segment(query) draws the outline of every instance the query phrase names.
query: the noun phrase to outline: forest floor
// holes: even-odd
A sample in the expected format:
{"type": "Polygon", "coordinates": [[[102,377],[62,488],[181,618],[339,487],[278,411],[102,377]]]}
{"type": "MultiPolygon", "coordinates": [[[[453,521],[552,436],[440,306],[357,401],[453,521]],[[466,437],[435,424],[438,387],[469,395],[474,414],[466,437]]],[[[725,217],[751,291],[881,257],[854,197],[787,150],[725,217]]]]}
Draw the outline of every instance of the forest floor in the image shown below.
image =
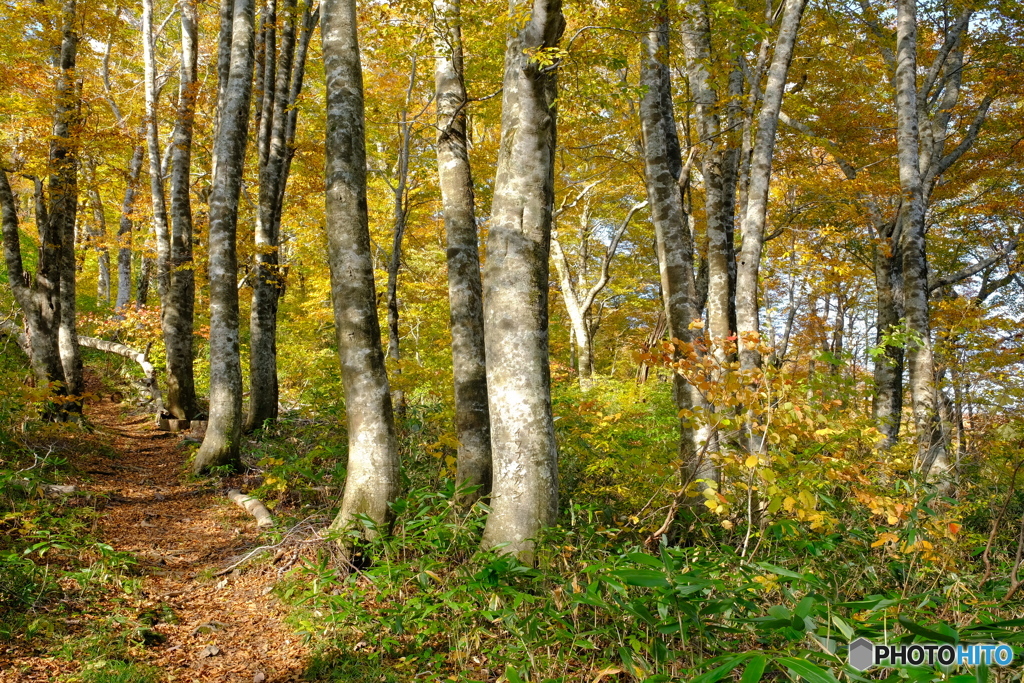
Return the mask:
{"type": "MultiPolygon", "coordinates": [[[[78,475],[69,480],[97,506],[93,534],[103,542],[134,557],[136,579],[130,593],[113,590],[79,614],[71,613],[61,626],[66,652],[75,652],[74,638],[97,638],[97,623],[109,623],[111,612],[125,613],[137,632],[145,626],[147,647],[133,646],[131,659],[158,669],[160,680],[203,683],[252,682],[281,683],[300,680],[308,653],[298,637],[284,624],[285,609],[271,591],[281,572],[266,561],[222,575],[222,571],[260,543],[253,518],[232,503],[214,483],[189,478],[184,469],[185,452],[177,435],[157,430],[151,415],[126,416],[121,406],[105,398],[87,404],[86,419],[107,447],[74,463],[78,475]]],[[[53,653],[0,644],[0,683],[14,683],[61,680],[90,664],[53,653]]]]}

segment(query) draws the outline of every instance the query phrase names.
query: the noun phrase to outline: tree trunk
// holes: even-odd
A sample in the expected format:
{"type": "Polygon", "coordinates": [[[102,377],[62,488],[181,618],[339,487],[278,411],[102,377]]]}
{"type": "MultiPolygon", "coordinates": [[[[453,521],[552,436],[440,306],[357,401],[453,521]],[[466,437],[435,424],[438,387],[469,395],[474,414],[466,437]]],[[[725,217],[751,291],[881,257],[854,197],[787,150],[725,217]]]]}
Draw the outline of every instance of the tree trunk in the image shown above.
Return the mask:
{"type": "Polygon", "coordinates": [[[808,0],[787,0],[765,88],[763,101],[758,116],[757,131],[752,154],[747,203],[743,210],[741,247],[737,269],[736,292],[737,333],[739,343],[741,368],[745,370],[755,369],[761,365],[758,289],[759,269],[764,243],[768,196],[779,116],[788,73],[802,16],[808,0]]]}
{"type": "MultiPolygon", "coordinates": [[[[392,187],[393,199],[393,231],[392,250],[388,261],[387,274],[386,303],[388,327],[388,337],[387,356],[395,361],[394,375],[399,377],[402,368],[397,363],[401,358],[400,347],[398,290],[398,277],[401,264],[402,246],[408,218],[408,195],[409,161],[411,138],[411,123],[408,119],[410,106],[416,78],[417,60],[413,57],[404,106],[399,124],[400,143],[397,168],[397,183],[392,187]]],[[[396,414],[401,418],[405,413],[405,400],[404,391],[397,389],[392,394],[396,414]]]]}
{"type": "Polygon", "coordinates": [[[180,3],[181,23],[181,58],[178,107],[171,150],[170,207],[171,232],[166,249],[166,291],[161,298],[161,320],[166,352],[167,374],[167,389],[166,410],[177,419],[194,419],[200,412],[195,390],[193,337],[194,323],[195,285],[192,255],[193,226],[190,189],[190,179],[195,102],[198,94],[197,69],[198,45],[198,14],[195,0],[184,0],[180,3]]]}
{"type": "MultiPolygon", "coordinates": [[[[37,224],[40,239],[36,272],[33,278],[24,270],[21,252],[17,206],[5,171],[0,167],[0,208],[2,212],[3,245],[9,283],[15,298],[25,318],[28,341],[30,362],[39,388],[49,386],[58,399],[44,407],[44,419],[61,420],[66,416],[65,402],[59,399],[67,394],[58,343],[58,332],[61,302],[59,295],[61,254],[58,229],[47,221],[45,209],[37,214],[37,224]]],[[[36,206],[45,207],[40,196],[36,206]]]]}
{"type": "Polygon", "coordinates": [[[482,541],[485,548],[503,544],[502,552],[514,553],[528,563],[533,560],[533,540],[542,528],[553,523],[557,515],[558,478],[556,445],[550,395],[548,316],[549,257],[554,193],[555,111],[557,61],[532,60],[526,52],[543,56],[557,46],[565,27],[560,0],[512,0],[509,13],[530,11],[524,25],[507,39],[504,69],[501,136],[484,276],[484,319],[494,472],[491,506],[482,541]]]}
{"type": "Polygon", "coordinates": [[[295,0],[285,0],[280,56],[276,51],[275,2],[269,2],[267,8],[272,12],[264,17],[262,105],[260,109],[258,145],[259,153],[259,203],[255,228],[256,256],[250,323],[250,400],[245,429],[249,432],[277,419],[279,398],[277,368],[276,327],[281,275],[279,265],[277,224],[280,174],[284,171],[285,143],[285,110],[288,105],[289,82],[295,42],[295,0]]]}
{"type": "Polygon", "coordinates": [[[362,531],[372,537],[389,520],[389,505],[399,493],[399,461],[391,399],[377,313],[367,208],[364,107],[355,0],[325,0],[322,31],[327,93],[326,182],[326,216],[331,287],[348,425],[348,472],[341,509],[332,526],[341,530],[357,523],[357,516],[368,516],[376,527],[362,531]]]}
{"type": "Polygon", "coordinates": [[[707,307],[709,336],[716,343],[715,352],[721,363],[727,359],[722,343],[733,334],[735,315],[735,251],[733,242],[734,198],[726,193],[733,194],[735,187],[735,169],[726,162],[732,163],[735,152],[724,148],[719,116],[717,112],[718,97],[711,83],[709,68],[712,60],[711,27],[705,0],[691,0],[684,5],[684,29],[681,33],[686,58],[688,79],[695,105],[698,138],[704,149],[701,160],[705,201],[708,273],[707,307]],[[726,187],[726,173],[731,173],[729,187],[726,187]]]}
{"type": "MultiPolygon", "coordinates": [[[[684,205],[682,188],[688,183],[689,163],[685,168],[682,163],[671,95],[671,84],[668,66],[669,26],[667,10],[661,5],[655,29],[644,33],[641,80],[646,89],[640,105],[640,116],[644,142],[645,177],[655,235],[665,315],[670,337],[691,344],[695,338],[690,326],[698,317],[694,264],[694,248],[684,205]]],[[[695,430],[688,419],[680,419],[680,458],[684,481],[716,478],[716,469],[708,456],[711,433],[706,419],[695,430]]],[[[674,373],[674,398],[679,411],[707,408],[704,397],[678,373],[674,373]]]]}
{"type": "Polygon", "coordinates": [[[926,477],[934,466],[938,478],[947,477],[949,469],[938,409],[929,317],[927,263],[925,240],[925,198],[920,165],[917,95],[916,20],[916,0],[897,0],[897,35],[896,100],[899,173],[902,198],[900,217],[907,328],[914,338],[907,341],[907,355],[910,371],[910,390],[918,444],[918,467],[926,477]]]}
{"type": "Polygon", "coordinates": [[[209,255],[210,301],[210,410],[208,427],[202,444],[193,461],[193,472],[199,473],[212,466],[236,466],[240,465],[239,444],[242,425],[242,388],[239,350],[239,320],[237,274],[237,219],[248,126],[248,116],[252,86],[254,47],[254,0],[234,0],[229,78],[224,94],[224,108],[219,114],[219,129],[215,145],[216,169],[210,201],[209,255]]]}
{"type": "Polygon", "coordinates": [[[97,302],[103,304],[108,304],[110,300],[110,260],[109,249],[107,245],[107,233],[105,213],[96,176],[95,160],[90,158],[88,162],[88,188],[89,202],[93,215],[93,223],[91,227],[89,239],[97,253],[97,302]]]}
{"type": "MultiPolygon", "coordinates": [[[[75,79],[78,36],[75,30],[77,20],[76,0],[64,0],[61,9],[62,38],[56,64],[61,72],[58,78],[52,142],[50,146],[50,163],[48,219],[57,232],[61,246],[59,298],[60,302],[58,339],[67,392],[70,397],[80,397],[84,390],[81,356],[76,331],[75,229],[78,201],[77,173],[78,169],[78,133],[76,129],[80,113],[80,93],[75,79]]],[[[81,401],[77,398],[69,406],[70,411],[81,412],[81,401]]]]}
{"type": "Polygon", "coordinates": [[[489,493],[491,486],[491,443],[485,358],[482,290],[473,183],[468,153],[466,110],[467,98],[464,79],[461,28],[461,0],[434,0],[435,32],[435,81],[438,131],[437,152],[438,171],[447,240],[447,261],[451,327],[456,431],[458,440],[457,467],[458,486],[475,487],[475,493],[464,500],[470,502],[489,493]]]}
{"type": "Polygon", "coordinates": [[[141,143],[134,146],[132,156],[129,163],[128,177],[124,193],[118,230],[118,255],[117,259],[118,273],[118,284],[115,310],[120,311],[127,305],[131,298],[132,240],[134,204],[145,153],[145,147],[141,143]]]}
{"type": "MultiPolygon", "coordinates": [[[[880,346],[892,334],[899,331],[903,310],[903,291],[902,250],[898,242],[892,239],[894,224],[890,223],[887,230],[883,227],[879,238],[885,241],[876,248],[874,258],[876,293],[876,344],[880,346]]],[[[880,448],[887,450],[897,443],[902,417],[903,397],[904,349],[898,343],[885,344],[883,352],[875,356],[873,374],[874,382],[873,417],[877,428],[884,438],[880,448]]]]}
{"type": "Polygon", "coordinates": [[[307,3],[302,19],[302,30],[296,43],[296,0],[285,0],[280,52],[275,55],[268,51],[265,59],[272,61],[276,79],[273,90],[264,95],[273,103],[266,115],[269,119],[267,155],[260,169],[260,193],[255,237],[257,248],[250,326],[250,398],[246,431],[256,429],[277,418],[279,399],[276,334],[278,305],[284,290],[285,275],[281,262],[281,218],[298,113],[294,106],[301,92],[308,44],[317,15],[312,16],[307,3]]]}
{"type": "MultiPolygon", "coordinates": [[[[578,352],[575,356],[581,390],[585,392],[592,388],[593,362],[593,338],[596,325],[590,316],[597,297],[610,281],[610,265],[616,254],[620,242],[635,213],[648,205],[646,201],[633,205],[611,239],[606,249],[597,281],[581,296],[580,291],[587,286],[585,267],[587,256],[587,241],[589,237],[589,228],[581,229],[582,255],[576,283],[556,231],[552,235],[552,259],[559,277],[560,291],[569,316],[576,347],[578,352]]],[[[589,223],[589,211],[585,211],[582,221],[589,223]]]]}

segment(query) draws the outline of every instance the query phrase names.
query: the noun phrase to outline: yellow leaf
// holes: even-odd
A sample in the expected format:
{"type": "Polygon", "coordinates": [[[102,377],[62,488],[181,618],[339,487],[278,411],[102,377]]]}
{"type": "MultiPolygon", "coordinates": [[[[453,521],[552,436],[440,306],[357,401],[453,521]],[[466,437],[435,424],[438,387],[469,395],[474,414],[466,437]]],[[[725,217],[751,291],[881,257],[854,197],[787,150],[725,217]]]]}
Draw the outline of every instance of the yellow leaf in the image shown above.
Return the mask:
{"type": "Polygon", "coordinates": [[[897,535],[889,532],[884,532],[879,535],[876,541],[871,544],[872,549],[873,548],[881,546],[888,542],[895,542],[899,539],[897,535]]]}
{"type": "Polygon", "coordinates": [[[748,469],[755,469],[759,462],[758,456],[752,455],[747,457],[744,463],[748,469]]]}

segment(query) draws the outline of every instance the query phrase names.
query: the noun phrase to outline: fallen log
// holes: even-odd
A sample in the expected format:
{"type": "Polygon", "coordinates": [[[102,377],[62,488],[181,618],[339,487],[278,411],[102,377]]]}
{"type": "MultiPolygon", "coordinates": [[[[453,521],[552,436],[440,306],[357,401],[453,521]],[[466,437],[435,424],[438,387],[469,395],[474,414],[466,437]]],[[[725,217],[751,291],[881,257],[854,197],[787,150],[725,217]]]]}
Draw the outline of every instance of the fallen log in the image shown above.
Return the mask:
{"type": "Polygon", "coordinates": [[[26,493],[40,491],[48,497],[55,498],[62,496],[69,496],[77,493],[77,488],[73,485],[43,484],[35,483],[23,478],[13,478],[11,483],[25,490],[26,493]]]}
{"type": "Polygon", "coordinates": [[[163,407],[162,397],[156,377],[154,366],[148,360],[148,353],[140,351],[119,343],[91,337],[79,336],[79,345],[122,356],[137,363],[143,371],[145,378],[144,384],[155,404],[158,416],[162,411],[163,407]]]}
{"type": "Polygon", "coordinates": [[[231,501],[251,514],[257,520],[257,527],[261,528],[274,526],[274,522],[270,513],[263,503],[257,499],[241,493],[238,489],[232,489],[227,492],[227,496],[231,501]]]}

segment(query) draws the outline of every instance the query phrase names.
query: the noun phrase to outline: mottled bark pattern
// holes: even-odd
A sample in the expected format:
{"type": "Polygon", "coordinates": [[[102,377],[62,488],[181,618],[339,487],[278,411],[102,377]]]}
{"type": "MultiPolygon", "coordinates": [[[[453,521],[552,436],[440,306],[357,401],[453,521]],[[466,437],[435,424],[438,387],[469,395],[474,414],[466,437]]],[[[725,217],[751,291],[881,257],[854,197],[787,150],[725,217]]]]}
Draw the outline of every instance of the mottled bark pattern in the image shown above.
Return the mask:
{"type": "Polygon", "coordinates": [[[464,80],[461,27],[460,0],[435,0],[435,79],[438,135],[437,146],[438,171],[447,240],[447,261],[451,327],[456,430],[459,443],[457,457],[457,480],[460,485],[477,487],[475,497],[488,495],[491,487],[491,441],[486,372],[481,278],[473,183],[468,154],[466,110],[467,98],[464,80]]]}
{"type": "MultiPolygon", "coordinates": [[[[30,362],[39,388],[50,385],[57,396],[66,395],[64,373],[58,346],[58,331],[60,312],[59,286],[60,282],[60,240],[56,228],[45,219],[45,209],[37,218],[40,246],[38,251],[36,272],[33,276],[24,270],[20,244],[19,225],[16,202],[4,170],[0,168],[0,209],[2,213],[3,244],[9,282],[15,299],[23,313],[30,351],[30,362]]],[[[60,401],[44,409],[45,419],[60,420],[67,412],[60,401]]]]}
{"type": "MultiPolygon", "coordinates": [[[[709,70],[712,59],[711,25],[706,2],[702,0],[690,0],[684,4],[682,42],[686,58],[687,75],[694,102],[697,134],[702,147],[701,162],[705,200],[708,276],[707,306],[709,335],[712,339],[720,342],[731,336],[734,329],[735,250],[733,242],[734,200],[732,196],[735,186],[734,177],[726,178],[727,173],[734,173],[734,168],[725,162],[735,163],[736,150],[725,150],[718,111],[718,96],[712,85],[709,70]]],[[[714,349],[720,360],[727,360],[720,344],[714,349]]]]}
{"type": "Polygon", "coordinates": [[[192,256],[193,225],[190,190],[190,179],[194,114],[197,94],[198,18],[196,0],[183,0],[180,4],[181,26],[181,58],[178,105],[170,156],[170,233],[166,251],[166,290],[161,298],[161,320],[167,360],[167,382],[166,411],[179,419],[193,419],[199,414],[199,407],[195,391],[193,338],[194,322],[195,286],[192,256]]]}
{"type": "Polygon", "coordinates": [[[910,372],[909,383],[918,444],[918,467],[926,476],[933,467],[941,475],[946,475],[949,468],[938,409],[929,315],[927,262],[925,244],[925,217],[926,201],[920,165],[917,90],[916,0],[897,0],[896,97],[898,160],[902,200],[900,217],[907,328],[914,336],[907,344],[907,356],[910,372]]]}
{"type": "MultiPolygon", "coordinates": [[[[645,178],[655,236],[665,314],[670,336],[685,343],[694,341],[690,324],[699,318],[694,269],[694,249],[680,183],[684,174],[671,94],[671,81],[668,67],[669,25],[667,10],[662,4],[658,9],[657,25],[643,34],[641,82],[646,88],[640,104],[640,115],[644,144],[645,178]]],[[[691,429],[686,421],[681,421],[680,458],[686,479],[715,479],[715,470],[707,452],[711,435],[706,427],[691,429]]],[[[674,398],[679,411],[706,407],[704,397],[678,373],[674,377],[674,398]]]]}
{"type": "Polygon", "coordinates": [[[345,395],[349,448],[347,477],[341,509],[332,526],[340,529],[352,526],[359,515],[366,515],[381,528],[388,520],[390,503],[399,493],[399,463],[391,399],[377,314],[366,196],[366,166],[363,85],[357,33],[355,0],[327,0],[323,6],[322,30],[327,99],[326,174],[326,218],[332,298],[345,395]]]}
{"type": "Polygon", "coordinates": [[[237,277],[237,219],[247,135],[254,58],[254,0],[235,0],[231,35],[230,72],[224,94],[223,109],[219,114],[219,130],[215,145],[216,169],[210,201],[209,255],[210,301],[210,408],[208,430],[193,463],[193,471],[198,473],[212,466],[225,465],[235,467],[239,466],[239,443],[242,425],[242,387],[239,348],[239,319],[237,277]]]}
{"type": "MultiPolygon", "coordinates": [[[[259,204],[255,234],[257,250],[250,324],[250,399],[246,430],[256,429],[277,418],[279,397],[276,341],[278,304],[284,285],[284,274],[280,264],[281,218],[294,128],[289,129],[289,117],[300,92],[305,62],[304,56],[310,33],[305,29],[299,39],[299,59],[296,61],[296,0],[285,0],[281,20],[282,27],[279,53],[272,48],[277,44],[275,27],[267,26],[265,40],[265,74],[275,73],[274,83],[270,84],[268,75],[264,80],[270,88],[264,95],[261,129],[261,140],[265,137],[265,156],[261,156],[259,204]]],[[[303,27],[308,26],[309,14],[307,5],[303,27]]]]}
{"type": "Polygon", "coordinates": [[[128,177],[123,197],[118,232],[118,255],[117,259],[118,283],[115,310],[120,310],[129,303],[131,296],[132,242],[134,204],[142,169],[145,152],[144,144],[136,144],[133,149],[133,153],[129,162],[128,177]]]}
{"type": "Polygon", "coordinates": [[[560,0],[511,0],[509,13],[516,14],[530,6],[529,19],[507,38],[504,70],[500,150],[497,166],[483,282],[485,336],[493,463],[493,482],[490,512],[483,535],[483,547],[503,546],[503,552],[516,553],[527,562],[533,560],[533,538],[557,517],[558,472],[557,455],[550,395],[548,316],[549,258],[554,192],[556,66],[531,59],[527,53],[557,47],[565,26],[560,0]]]}
{"type": "Polygon", "coordinates": [[[739,338],[741,368],[747,370],[759,367],[761,363],[760,353],[757,348],[760,338],[758,292],[759,268],[764,244],[768,197],[779,116],[787,78],[803,13],[808,0],[786,0],[785,6],[765,87],[763,100],[757,122],[757,131],[752,152],[747,200],[741,224],[741,247],[737,266],[736,297],[737,330],[739,338]]]}
{"type": "MultiPolygon", "coordinates": [[[[75,77],[78,37],[76,31],[77,13],[75,0],[65,0],[61,7],[61,42],[56,64],[59,70],[54,115],[53,136],[50,146],[50,164],[48,221],[57,232],[61,246],[59,295],[60,299],[58,342],[68,396],[79,397],[84,391],[84,385],[81,356],[77,337],[76,320],[75,226],[78,204],[78,145],[76,128],[80,112],[80,96],[75,77]]],[[[69,404],[69,410],[81,412],[81,401],[77,400],[69,404]]]]}
{"type": "MultiPolygon", "coordinates": [[[[903,292],[902,249],[898,239],[893,239],[895,223],[891,222],[878,228],[881,243],[876,247],[874,257],[876,292],[876,344],[882,344],[886,336],[898,331],[903,314],[903,292]]],[[[904,349],[898,344],[885,345],[884,353],[876,357],[873,370],[874,392],[872,411],[877,428],[885,437],[880,447],[887,450],[896,444],[901,427],[903,403],[904,349]]]]}

